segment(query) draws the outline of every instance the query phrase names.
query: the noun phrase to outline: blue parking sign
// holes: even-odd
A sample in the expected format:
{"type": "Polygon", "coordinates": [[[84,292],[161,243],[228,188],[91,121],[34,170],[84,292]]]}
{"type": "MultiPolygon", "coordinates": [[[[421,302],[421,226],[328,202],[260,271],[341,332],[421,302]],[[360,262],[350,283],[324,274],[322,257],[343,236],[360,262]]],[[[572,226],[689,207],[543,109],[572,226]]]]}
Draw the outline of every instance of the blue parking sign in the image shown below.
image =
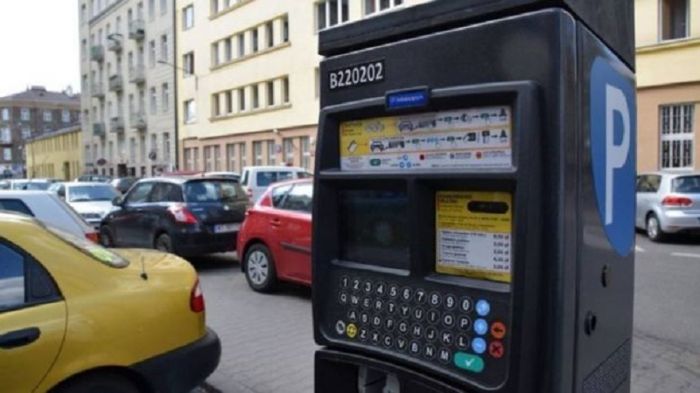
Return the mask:
{"type": "Polygon", "coordinates": [[[598,57],[593,63],[590,80],[590,144],[595,191],[599,216],[609,242],[618,255],[625,256],[631,252],[634,242],[636,155],[636,105],[634,81],[621,63],[612,63],[609,59],[598,57]]]}

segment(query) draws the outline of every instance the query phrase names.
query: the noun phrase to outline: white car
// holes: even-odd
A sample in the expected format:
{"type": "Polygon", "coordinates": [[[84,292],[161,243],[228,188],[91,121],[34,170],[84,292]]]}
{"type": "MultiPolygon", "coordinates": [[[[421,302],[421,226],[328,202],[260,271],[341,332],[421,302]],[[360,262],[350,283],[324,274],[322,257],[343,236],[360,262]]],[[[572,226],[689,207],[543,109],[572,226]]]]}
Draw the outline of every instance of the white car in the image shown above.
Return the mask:
{"type": "Polygon", "coordinates": [[[98,232],[81,218],[74,210],[54,194],[46,191],[24,191],[4,190],[0,192],[0,210],[9,211],[23,214],[34,217],[41,221],[48,226],[59,229],[72,234],[78,237],[83,237],[98,243],[98,232]]]}
{"type": "Polygon", "coordinates": [[[115,198],[121,195],[110,183],[84,182],[66,182],[53,184],[49,190],[55,193],[63,199],[91,225],[98,229],[103,218],[115,208],[112,203],[115,198]]]}
{"type": "Polygon", "coordinates": [[[254,166],[252,167],[244,167],[240,182],[250,199],[251,203],[255,203],[258,199],[267,189],[270,184],[276,183],[282,181],[296,179],[307,178],[312,176],[308,171],[300,167],[276,166],[254,166]]]}

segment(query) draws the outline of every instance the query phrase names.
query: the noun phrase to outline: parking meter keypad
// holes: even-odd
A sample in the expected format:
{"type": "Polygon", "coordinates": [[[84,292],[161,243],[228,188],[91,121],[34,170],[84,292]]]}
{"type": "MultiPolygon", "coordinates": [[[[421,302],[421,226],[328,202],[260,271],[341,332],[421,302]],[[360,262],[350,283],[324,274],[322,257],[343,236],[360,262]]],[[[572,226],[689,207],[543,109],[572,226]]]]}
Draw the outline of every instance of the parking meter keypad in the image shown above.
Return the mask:
{"type": "Polygon", "coordinates": [[[394,353],[402,357],[409,356],[410,360],[429,364],[463,376],[470,375],[476,380],[496,383],[505,378],[506,368],[508,310],[505,302],[488,298],[482,293],[464,288],[455,288],[452,292],[430,288],[431,283],[406,285],[395,278],[379,280],[348,274],[339,277],[337,300],[331,307],[334,318],[331,322],[335,339],[394,353]]]}

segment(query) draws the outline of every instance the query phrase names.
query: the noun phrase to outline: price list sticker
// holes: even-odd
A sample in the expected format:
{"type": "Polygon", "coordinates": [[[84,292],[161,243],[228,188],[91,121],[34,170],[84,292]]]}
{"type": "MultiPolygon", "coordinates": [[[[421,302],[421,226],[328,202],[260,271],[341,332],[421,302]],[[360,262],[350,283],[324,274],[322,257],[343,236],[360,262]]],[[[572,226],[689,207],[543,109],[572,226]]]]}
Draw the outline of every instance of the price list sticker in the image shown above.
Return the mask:
{"type": "Polygon", "coordinates": [[[512,231],[512,195],[505,192],[487,192],[441,191],[436,193],[436,271],[440,273],[510,283],[511,279],[512,231]]]}

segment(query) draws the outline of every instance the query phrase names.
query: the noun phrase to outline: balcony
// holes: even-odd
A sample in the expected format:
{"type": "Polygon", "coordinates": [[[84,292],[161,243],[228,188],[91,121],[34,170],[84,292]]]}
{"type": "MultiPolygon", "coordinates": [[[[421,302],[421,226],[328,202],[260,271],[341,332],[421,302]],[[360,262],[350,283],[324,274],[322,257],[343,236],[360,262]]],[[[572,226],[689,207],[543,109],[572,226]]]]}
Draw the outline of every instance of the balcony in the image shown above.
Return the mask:
{"type": "Polygon", "coordinates": [[[137,112],[135,112],[131,113],[130,119],[130,123],[131,127],[136,129],[139,131],[145,131],[147,127],[147,123],[145,114],[141,111],[137,112]]]}
{"type": "Polygon", "coordinates": [[[93,135],[95,136],[104,137],[105,135],[105,124],[101,122],[97,122],[93,123],[93,135]]]}
{"type": "Polygon", "coordinates": [[[122,116],[115,116],[110,118],[110,131],[114,133],[119,133],[124,132],[125,128],[124,127],[124,120],[122,116]]]}
{"type": "Polygon", "coordinates": [[[102,84],[98,83],[93,83],[91,86],[91,93],[92,97],[102,99],[105,97],[105,92],[103,87],[102,84]]]}
{"type": "Polygon", "coordinates": [[[121,75],[120,74],[116,74],[109,77],[109,90],[112,92],[121,92],[123,89],[123,79],[121,75]]]}
{"type": "Polygon", "coordinates": [[[144,20],[140,19],[136,19],[129,23],[129,38],[139,41],[143,40],[145,37],[145,24],[144,20]]]}
{"type": "Polygon", "coordinates": [[[129,81],[136,84],[140,85],[145,83],[145,68],[143,64],[138,64],[130,68],[129,75],[129,81]]]}
{"type": "Polygon", "coordinates": [[[120,39],[115,37],[112,38],[108,40],[107,49],[116,53],[120,53],[122,50],[122,43],[120,39]]]}
{"type": "Polygon", "coordinates": [[[94,45],[91,47],[90,54],[90,59],[93,61],[102,62],[104,59],[104,46],[102,45],[94,45]]]}

